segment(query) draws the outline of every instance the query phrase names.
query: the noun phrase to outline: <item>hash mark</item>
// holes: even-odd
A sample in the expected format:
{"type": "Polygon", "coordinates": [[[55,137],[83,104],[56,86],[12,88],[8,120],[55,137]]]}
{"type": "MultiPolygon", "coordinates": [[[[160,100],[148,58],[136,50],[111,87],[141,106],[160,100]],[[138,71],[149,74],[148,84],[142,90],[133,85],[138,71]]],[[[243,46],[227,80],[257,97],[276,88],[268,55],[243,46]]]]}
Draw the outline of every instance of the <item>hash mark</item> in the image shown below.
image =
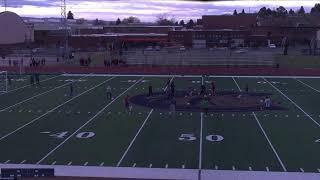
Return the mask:
{"type": "Polygon", "coordinates": [[[66,165],[70,166],[72,163],[72,161],[71,161],[66,165]]]}
{"type": "Polygon", "coordinates": [[[88,162],[86,162],[85,161],[84,166],[87,166],[88,164],[88,162]]]}
{"type": "Polygon", "coordinates": [[[304,169],[302,168],[299,169],[301,170],[299,171],[304,172],[304,169]]]}
{"type": "Polygon", "coordinates": [[[132,167],[136,167],[136,163],[135,162],[132,166],[132,167]]]}
{"type": "Polygon", "coordinates": [[[26,160],[24,160],[19,163],[22,164],[26,162],[26,160]]]}

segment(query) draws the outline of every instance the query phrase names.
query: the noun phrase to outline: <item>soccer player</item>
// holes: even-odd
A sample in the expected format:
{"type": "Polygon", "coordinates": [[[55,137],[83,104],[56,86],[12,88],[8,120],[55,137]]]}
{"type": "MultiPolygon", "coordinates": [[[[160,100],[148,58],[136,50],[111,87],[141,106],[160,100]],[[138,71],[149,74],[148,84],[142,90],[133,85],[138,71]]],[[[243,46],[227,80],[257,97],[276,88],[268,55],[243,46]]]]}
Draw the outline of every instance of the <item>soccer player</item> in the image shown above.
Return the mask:
{"type": "Polygon", "coordinates": [[[271,107],[271,99],[267,96],[264,101],[265,105],[265,108],[268,109],[271,107]]]}
{"type": "Polygon", "coordinates": [[[35,74],[36,81],[37,85],[40,85],[40,75],[39,74],[35,74]]]}
{"type": "Polygon", "coordinates": [[[172,81],[170,86],[171,88],[171,96],[174,97],[175,93],[175,85],[173,81],[172,81]]]}
{"type": "Polygon", "coordinates": [[[74,94],[74,84],[73,80],[70,84],[70,96],[71,98],[74,94]]]}
{"type": "Polygon", "coordinates": [[[129,97],[131,96],[127,95],[126,95],[124,99],[124,105],[127,112],[130,112],[129,107],[129,97]]]}
{"type": "Polygon", "coordinates": [[[34,83],[34,76],[32,75],[30,75],[30,85],[32,85],[33,87],[34,83]]]}
{"type": "Polygon", "coordinates": [[[201,88],[200,95],[205,95],[206,93],[206,89],[205,85],[201,85],[201,88]]]}
{"type": "Polygon", "coordinates": [[[216,91],[215,82],[213,81],[212,80],[211,85],[212,96],[215,96],[216,91]]]}
{"type": "Polygon", "coordinates": [[[176,102],[174,98],[173,98],[170,103],[170,108],[169,106],[170,110],[170,114],[172,114],[175,119],[176,104],[176,102]]]}
{"type": "Polygon", "coordinates": [[[204,100],[203,98],[202,103],[203,109],[206,115],[208,114],[209,106],[209,99],[205,94],[204,96],[204,100]]]}
{"type": "Polygon", "coordinates": [[[148,91],[148,96],[150,96],[148,97],[153,96],[153,88],[151,84],[149,84],[148,91]]]}
{"type": "Polygon", "coordinates": [[[107,93],[106,91],[107,99],[109,100],[113,99],[112,98],[111,86],[110,88],[109,84],[106,89],[107,93]]]}
{"type": "Polygon", "coordinates": [[[245,89],[246,92],[250,91],[249,90],[248,84],[246,84],[245,89]]]}

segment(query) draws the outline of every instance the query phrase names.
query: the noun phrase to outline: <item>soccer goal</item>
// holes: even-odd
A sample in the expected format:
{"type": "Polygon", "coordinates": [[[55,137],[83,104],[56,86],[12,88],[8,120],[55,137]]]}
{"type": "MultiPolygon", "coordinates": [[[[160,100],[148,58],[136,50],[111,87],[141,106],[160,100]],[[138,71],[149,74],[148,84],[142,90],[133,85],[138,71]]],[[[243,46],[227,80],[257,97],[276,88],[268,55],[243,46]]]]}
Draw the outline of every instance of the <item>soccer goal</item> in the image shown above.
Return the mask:
{"type": "Polygon", "coordinates": [[[0,92],[7,92],[8,88],[8,84],[7,71],[0,71],[0,92]]]}

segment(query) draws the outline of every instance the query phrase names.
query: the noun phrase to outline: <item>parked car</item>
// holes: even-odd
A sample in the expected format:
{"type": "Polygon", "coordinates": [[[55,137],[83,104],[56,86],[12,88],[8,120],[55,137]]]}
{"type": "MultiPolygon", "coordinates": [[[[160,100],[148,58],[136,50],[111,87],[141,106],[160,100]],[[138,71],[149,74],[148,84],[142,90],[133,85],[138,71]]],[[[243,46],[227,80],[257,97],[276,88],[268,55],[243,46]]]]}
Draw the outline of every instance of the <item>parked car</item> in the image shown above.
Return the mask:
{"type": "Polygon", "coordinates": [[[269,48],[276,48],[276,45],[274,44],[269,44],[269,48]]]}

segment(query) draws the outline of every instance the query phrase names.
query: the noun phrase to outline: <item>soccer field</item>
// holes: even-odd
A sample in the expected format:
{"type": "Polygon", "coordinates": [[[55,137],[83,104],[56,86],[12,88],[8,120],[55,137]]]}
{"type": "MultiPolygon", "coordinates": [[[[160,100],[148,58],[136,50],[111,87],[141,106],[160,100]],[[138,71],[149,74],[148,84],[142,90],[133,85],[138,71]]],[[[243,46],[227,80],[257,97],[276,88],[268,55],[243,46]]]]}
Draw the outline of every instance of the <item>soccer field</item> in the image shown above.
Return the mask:
{"type": "Polygon", "coordinates": [[[320,79],[311,77],[256,77],[172,76],[68,75],[42,75],[40,86],[30,86],[28,75],[12,76],[12,84],[6,93],[0,94],[0,163],[7,164],[39,164],[48,165],[134,167],[228,170],[294,172],[320,172],[320,110],[318,104],[320,100],[320,79]],[[169,77],[175,83],[176,91],[184,92],[191,88],[198,92],[202,83],[206,85],[209,93],[211,80],[216,83],[217,97],[224,96],[218,100],[223,104],[228,104],[233,107],[224,107],[216,111],[211,108],[207,114],[194,107],[183,106],[182,110],[177,109],[175,115],[163,106],[157,108],[147,104],[143,106],[133,104],[132,113],[127,113],[122,101],[126,95],[134,97],[148,93],[148,86],[152,84],[154,93],[162,92],[169,77]],[[237,107],[234,96],[242,93],[247,85],[249,88],[248,97],[255,94],[268,95],[272,98],[272,104],[281,108],[275,109],[255,109],[255,102],[237,97],[242,103],[241,108],[237,107]],[[107,85],[111,86],[113,99],[108,100],[106,96],[106,89],[107,85]],[[75,92],[73,96],[69,96],[69,88],[71,80],[75,82],[74,88],[75,92]],[[251,103],[250,107],[246,108],[247,102],[251,103]]]}

